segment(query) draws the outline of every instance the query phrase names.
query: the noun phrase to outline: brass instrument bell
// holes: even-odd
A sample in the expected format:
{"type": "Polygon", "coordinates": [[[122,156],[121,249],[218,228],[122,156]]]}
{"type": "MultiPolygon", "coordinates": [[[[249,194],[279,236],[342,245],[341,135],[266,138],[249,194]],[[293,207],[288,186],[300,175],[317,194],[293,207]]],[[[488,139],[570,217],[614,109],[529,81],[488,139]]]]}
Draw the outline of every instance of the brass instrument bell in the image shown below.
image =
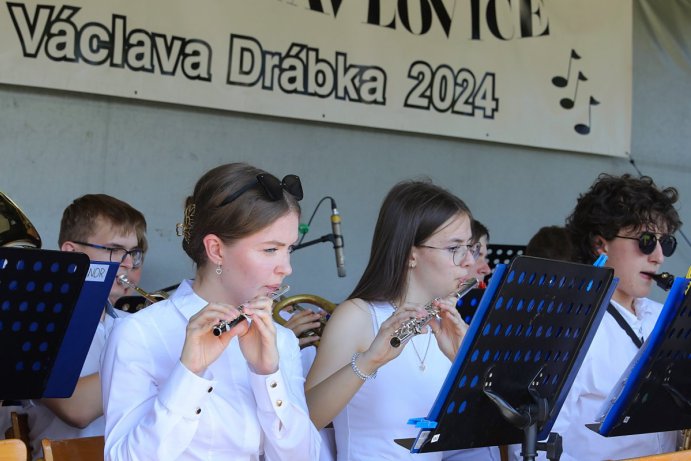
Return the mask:
{"type": "Polygon", "coordinates": [[[42,243],[39,233],[19,207],[6,195],[0,191],[0,247],[12,247],[41,248],[42,243]]]}
{"type": "MultiPolygon", "coordinates": [[[[298,303],[305,303],[317,306],[330,314],[335,310],[336,304],[317,295],[309,294],[299,294],[293,296],[287,297],[274,304],[272,315],[274,320],[281,325],[285,325],[288,321],[280,315],[281,310],[292,308],[297,311],[308,309],[298,303]]],[[[323,316],[320,320],[321,326],[315,330],[309,330],[300,335],[300,337],[307,337],[317,335],[321,336],[324,327],[327,321],[323,316]]],[[[318,342],[314,344],[319,345],[318,342]]]]}

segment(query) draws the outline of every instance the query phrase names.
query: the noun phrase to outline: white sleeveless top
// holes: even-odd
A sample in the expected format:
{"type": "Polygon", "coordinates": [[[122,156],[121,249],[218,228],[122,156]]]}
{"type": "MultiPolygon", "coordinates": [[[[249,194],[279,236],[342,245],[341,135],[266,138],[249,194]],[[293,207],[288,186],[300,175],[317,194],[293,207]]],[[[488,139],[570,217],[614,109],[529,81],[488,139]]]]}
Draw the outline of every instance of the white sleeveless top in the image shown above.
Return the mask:
{"type": "MultiPolygon", "coordinates": [[[[398,357],[379,368],[376,378],[367,380],[342,411],[334,419],[338,461],[395,460],[434,461],[451,458],[461,460],[500,460],[498,449],[483,448],[456,452],[439,452],[413,455],[406,449],[395,443],[393,439],[406,438],[415,438],[420,430],[406,423],[410,418],[427,416],[452,364],[439,348],[434,335],[428,333],[412,337],[398,357]],[[424,371],[420,367],[424,361],[424,371]],[[478,457],[472,457],[477,451],[478,457]]],[[[389,318],[394,310],[392,304],[372,302],[370,306],[375,336],[382,322],[389,318]]]]}

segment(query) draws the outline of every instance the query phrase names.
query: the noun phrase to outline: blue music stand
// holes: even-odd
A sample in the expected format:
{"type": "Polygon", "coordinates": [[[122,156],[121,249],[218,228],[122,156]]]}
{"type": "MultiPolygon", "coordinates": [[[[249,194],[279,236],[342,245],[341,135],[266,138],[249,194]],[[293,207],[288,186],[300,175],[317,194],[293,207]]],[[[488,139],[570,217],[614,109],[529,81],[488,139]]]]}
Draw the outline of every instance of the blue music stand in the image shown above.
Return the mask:
{"type": "Polygon", "coordinates": [[[395,440],[415,453],[480,447],[524,442],[524,459],[534,459],[537,440],[547,438],[608,304],[615,286],[613,269],[524,256],[518,256],[509,266],[499,265],[487,288],[451,369],[428,416],[408,421],[421,429],[416,439],[395,440]]]}
{"type": "Polygon", "coordinates": [[[586,425],[605,437],[677,430],[691,427],[691,298],[688,294],[689,279],[676,277],[658,319],[650,335],[625,371],[609,397],[598,419],[599,424],[586,425]]]}
{"type": "Polygon", "coordinates": [[[89,257],[82,253],[32,249],[0,248],[0,374],[0,400],[17,400],[47,397],[68,397],[73,393],[116,273],[119,264],[107,262],[90,262],[89,257]]]}

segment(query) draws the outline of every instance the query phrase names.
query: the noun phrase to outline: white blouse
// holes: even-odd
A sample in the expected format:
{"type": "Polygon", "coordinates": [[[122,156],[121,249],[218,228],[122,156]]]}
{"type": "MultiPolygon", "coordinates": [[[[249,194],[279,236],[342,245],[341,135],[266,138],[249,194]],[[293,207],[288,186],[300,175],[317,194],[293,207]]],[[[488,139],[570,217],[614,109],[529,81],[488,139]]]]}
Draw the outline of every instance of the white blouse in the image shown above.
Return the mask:
{"type": "Polygon", "coordinates": [[[184,281],[169,300],[159,302],[118,323],[110,337],[104,355],[101,369],[106,430],[105,459],[122,461],[137,460],[258,460],[275,461],[314,460],[318,458],[321,437],[309,419],[304,393],[304,382],[297,339],[290,331],[277,325],[277,341],[280,354],[278,371],[270,375],[257,375],[251,371],[240,350],[238,340],[234,338],[220,357],[208,367],[203,378],[191,372],[180,362],[187,322],[208,303],[193,292],[190,281],[184,281]]]}

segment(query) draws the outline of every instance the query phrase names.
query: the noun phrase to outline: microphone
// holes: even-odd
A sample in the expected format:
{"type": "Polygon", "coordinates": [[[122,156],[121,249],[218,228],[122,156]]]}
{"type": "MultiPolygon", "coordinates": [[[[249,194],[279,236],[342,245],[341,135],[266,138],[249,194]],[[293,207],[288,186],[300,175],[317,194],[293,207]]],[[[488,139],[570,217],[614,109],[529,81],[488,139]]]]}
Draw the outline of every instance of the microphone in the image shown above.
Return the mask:
{"type": "Polygon", "coordinates": [[[343,237],[341,231],[341,217],[339,211],[337,210],[335,201],[331,198],[332,213],[330,218],[332,227],[334,251],[335,251],[336,264],[339,277],[346,277],[343,249],[344,245],[343,237]]]}

